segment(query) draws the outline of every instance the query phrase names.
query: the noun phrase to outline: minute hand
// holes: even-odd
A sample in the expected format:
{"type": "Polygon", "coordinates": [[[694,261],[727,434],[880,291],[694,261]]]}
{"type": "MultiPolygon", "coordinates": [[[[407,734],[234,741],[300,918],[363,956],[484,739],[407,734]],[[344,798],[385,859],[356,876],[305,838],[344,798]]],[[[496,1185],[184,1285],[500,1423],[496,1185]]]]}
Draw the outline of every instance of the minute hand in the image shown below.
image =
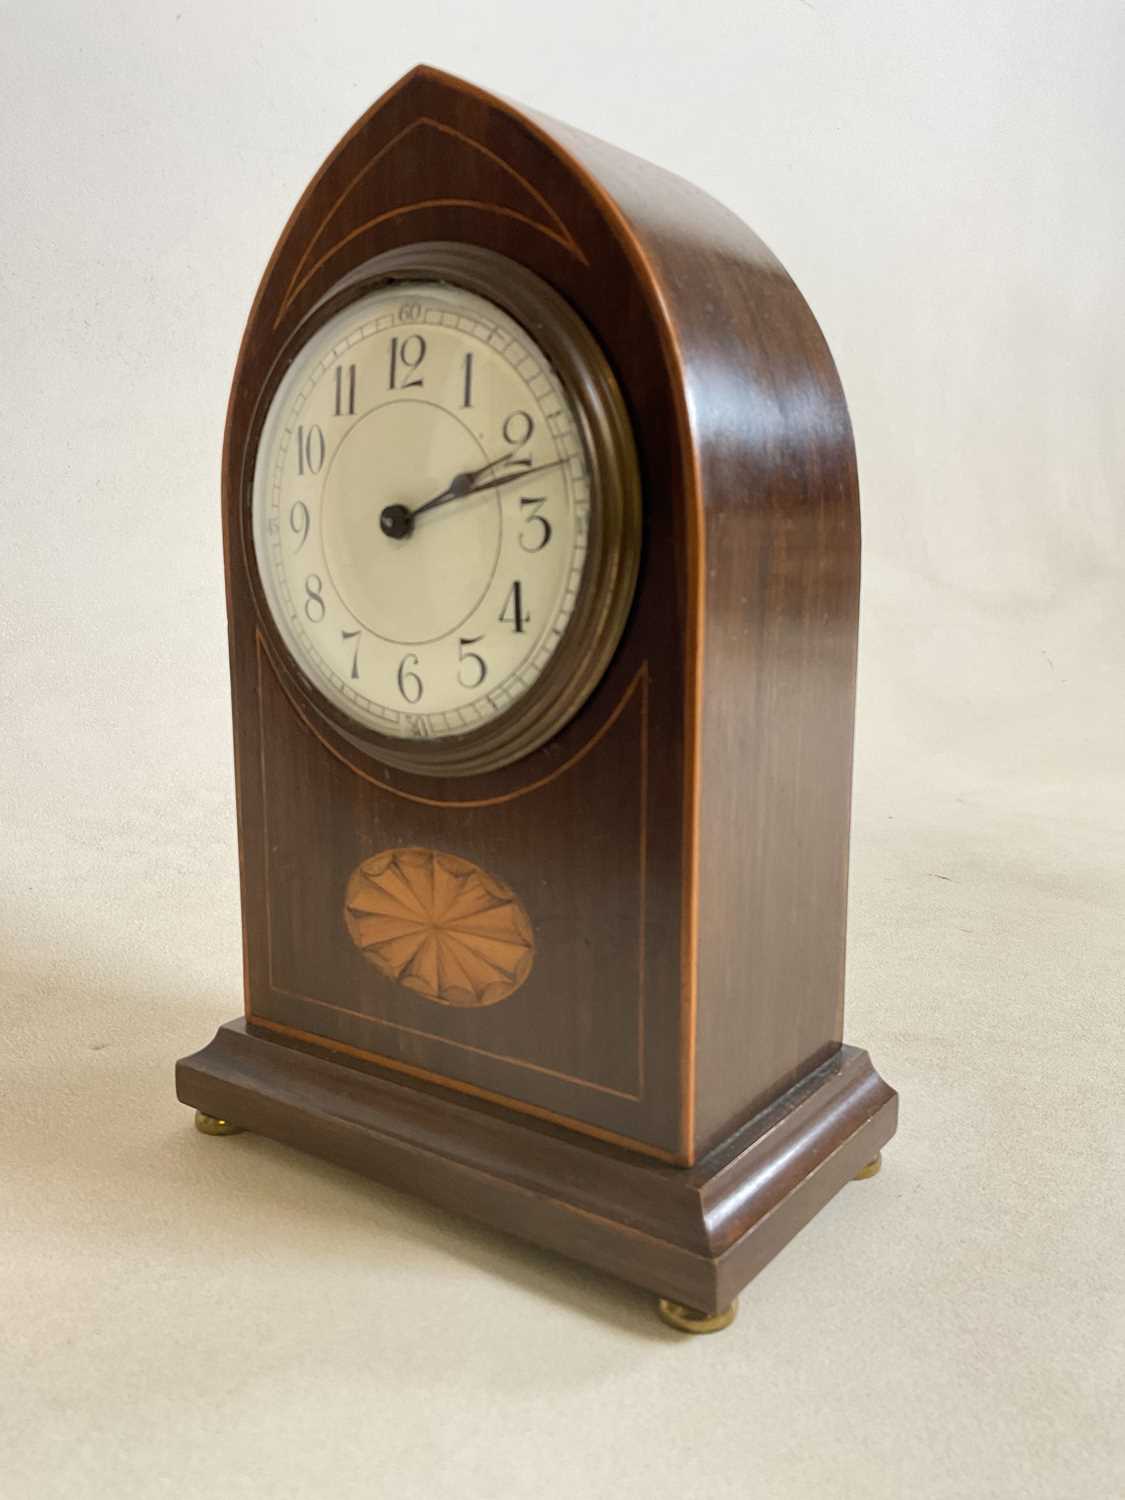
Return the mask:
{"type": "Polygon", "coordinates": [[[566,460],[560,459],[549,463],[484,482],[459,493],[446,493],[438,496],[420,506],[411,513],[412,520],[433,509],[473,495],[525,480],[534,475],[549,471],[562,465],[566,460]]]}

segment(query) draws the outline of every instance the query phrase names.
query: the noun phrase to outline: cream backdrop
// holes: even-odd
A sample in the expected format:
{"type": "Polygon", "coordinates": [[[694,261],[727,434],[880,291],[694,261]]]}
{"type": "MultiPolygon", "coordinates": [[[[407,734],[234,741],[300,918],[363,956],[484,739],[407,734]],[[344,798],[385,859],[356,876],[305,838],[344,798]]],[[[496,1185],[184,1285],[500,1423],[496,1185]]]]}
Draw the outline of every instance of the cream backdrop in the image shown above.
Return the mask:
{"type": "Polygon", "coordinates": [[[1125,14],[1120,1],[743,0],[739,3],[477,3],[9,3],[0,3],[0,411],[3,920],[0,1056],[0,1497],[74,1497],[682,1497],[1082,1497],[1123,1493],[1121,1065],[1125,868],[1122,756],[1125,223],[1125,14]],[[857,433],[866,517],[847,1028],[902,1093],[902,1123],[881,1177],[843,1193],[749,1290],[729,1334],[685,1342],[661,1328],[641,1294],[251,1137],[204,1139],[172,1096],[172,1063],[240,1008],[239,932],[217,484],[224,403],[241,329],[259,274],[296,196],[338,135],[415,60],[434,62],[682,172],[739,211],[780,255],[816,310],[840,365],[857,433]]]}

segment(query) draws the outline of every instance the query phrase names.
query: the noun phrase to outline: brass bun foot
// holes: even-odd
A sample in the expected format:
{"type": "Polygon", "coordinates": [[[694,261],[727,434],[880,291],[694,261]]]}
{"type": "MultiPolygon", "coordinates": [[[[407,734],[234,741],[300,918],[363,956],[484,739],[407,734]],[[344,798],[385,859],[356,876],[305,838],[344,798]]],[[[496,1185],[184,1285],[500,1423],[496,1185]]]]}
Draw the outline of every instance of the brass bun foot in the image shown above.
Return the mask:
{"type": "Polygon", "coordinates": [[[709,1314],[677,1302],[661,1298],[658,1305],[660,1316],[665,1323],[681,1332],[696,1334],[714,1333],[726,1328],[734,1321],[737,1310],[737,1299],[717,1313],[709,1314]]]}
{"type": "Polygon", "coordinates": [[[227,1120],[211,1116],[201,1111],[195,1111],[195,1127],[202,1133],[214,1136],[222,1136],[231,1135],[242,1132],[244,1128],[227,1120]]]}
{"type": "Polygon", "coordinates": [[[865,1180],[873,1177],[879,1173],[881,1169],[881,1153],[879,1153],[864,1167],[857,1173],[854,1179],[855,1181],[865,1180]]]}

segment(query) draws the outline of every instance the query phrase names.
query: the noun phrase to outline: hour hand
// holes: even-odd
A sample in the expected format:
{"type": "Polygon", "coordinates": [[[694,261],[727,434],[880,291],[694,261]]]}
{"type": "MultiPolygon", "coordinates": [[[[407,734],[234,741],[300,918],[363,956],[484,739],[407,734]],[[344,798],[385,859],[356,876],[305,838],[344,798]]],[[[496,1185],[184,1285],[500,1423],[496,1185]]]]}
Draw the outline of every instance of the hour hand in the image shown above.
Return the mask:
{"type": "Polygon", "coordinates": [[[459,473],[441,493],[417,507],[411,513],[413,517],[471,493],[478,482],[492,470],[510,461],[514,454],[508,453],[500,458],[489,462],[476,470],[459,473]]]}
{"type": "Polygon", "coordinates": [[[508,462],[514,455],[510,452],[497,459],[488,462],[475,470],[458,473],[441,492],[421,505],[412,509],[402,504],[394,504],[384,507],[380,515],[380,528],[387,537],[398,539],[408,536],[413,528],[414,520],[419,514],[463,497],[472,491],[479,481],[492,470],[508,462]]]}
{"type": "Polygon", "coordinates": [[[423,513],[452,501],[495,489],[561,466],[564,460],[560,459],[506,476],[482,478],[489,470],[508,459],[495,461],[472,473],[458,475],[446,491],[412,511],[404,505],[391,505],[384,508],[380,516],[380,526],[385,535],[394,538],[403,538],[411,533],[416,518],[423,513]]]}
{"type": "Polygon", "coordinates": [[[446,490],[439,496],[419,507],[414,512],[415,516],[422,510],[433,507],[436,503],[463,496],[481,479],[491,470],[509,462],[514,455],[514,451],[487,463],[476,470],[463,472],[455,476],[446,490]]]}

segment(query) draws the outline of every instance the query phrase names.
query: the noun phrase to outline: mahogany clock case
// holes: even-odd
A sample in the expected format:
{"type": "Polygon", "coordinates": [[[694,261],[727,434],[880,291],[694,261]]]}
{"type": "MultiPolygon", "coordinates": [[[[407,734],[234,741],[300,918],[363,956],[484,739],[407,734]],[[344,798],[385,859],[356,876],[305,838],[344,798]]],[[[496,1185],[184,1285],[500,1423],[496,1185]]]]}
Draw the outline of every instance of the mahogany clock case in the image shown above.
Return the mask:
{"type": "Polygon", "coordinates": [[[815,319],[782,267],[739,220],[690,185],[629,155],[423,67],[388,92],[330,154],[286,226],[257,293],[235,372],[224,448],[223,493],[243,909],[246,1017],[177,1069],[184,1101],[401,1185],[705,1307],[719,1305],[894,1133],[896,1096],[841,1036],[859,569],[859,514],[853,443],[839,380],[815,319]],[[301,330],[371,277],[436,255],[459,257],[459,275],[509,262],[522,269],[496,300],[516,301],[580,395],[589,445],[619,488],[589,609],[603,612],[546,695],[571,691],[547,738],[486,745],[480,763],[406,762],[330,709],[289,661],[263,609],[244,521],[257,432],[272,388],[301,330]],[[409,987],[368,959],[350,934],[346,892],[358,870],[467,882],[504,906],[523,946],[519,982],[494,1004],[409,987]],[[538,313],[521,299],[521,285],[551,288],[538,313]],[[644,516],[639,546],[632,519],[638,487],[644,516]]]}

